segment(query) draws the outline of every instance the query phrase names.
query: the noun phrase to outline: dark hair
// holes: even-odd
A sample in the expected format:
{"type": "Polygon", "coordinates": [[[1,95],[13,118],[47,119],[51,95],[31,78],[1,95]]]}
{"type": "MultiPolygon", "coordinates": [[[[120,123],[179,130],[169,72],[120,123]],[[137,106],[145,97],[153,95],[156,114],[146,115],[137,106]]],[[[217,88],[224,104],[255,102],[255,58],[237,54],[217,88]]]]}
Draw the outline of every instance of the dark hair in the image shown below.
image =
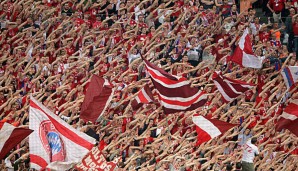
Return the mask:
{"type": "Polygon", "coordinates": [[[237,162],[236,165],[236,169],[241,169],[242,165],[240,162],[237,162]]]}
{"type": "Polygon", "coordinates": [[[232,171],[233,168],[231,164],[229,164],[226,166],[226,170],[228,171],[232,171]]]}
{"type": "Polygon", "coordinates": [[[256,144],[257,140],[256,136],[255,138],[254,136],[251,140],[252,145],[253,144],[256,144]]]}

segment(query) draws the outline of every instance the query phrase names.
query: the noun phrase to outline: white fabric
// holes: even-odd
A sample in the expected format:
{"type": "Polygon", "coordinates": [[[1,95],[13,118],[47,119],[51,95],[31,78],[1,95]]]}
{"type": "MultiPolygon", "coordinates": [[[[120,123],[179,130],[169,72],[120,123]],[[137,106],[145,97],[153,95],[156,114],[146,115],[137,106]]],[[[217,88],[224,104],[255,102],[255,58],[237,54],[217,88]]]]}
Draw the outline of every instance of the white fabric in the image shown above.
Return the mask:
{"type": "Polygon", "coordinates": [[[298,80],[298,66],[291,66],[287,67],[289,71],[288,75],[294,80],[289,79],[291,80],[288,80],[287,76],[286,75],[284,70],[286,69],[286,68],[281,72],[284,79],[286,85],[288,89],[290,88],[289,81],[290,81],[292,83],[296,83],[298,80]]]}
{"type": "Polygon", "coordinates": [[[223,89],[221,85],[215,80],[213,80],[214,83],[217,88],[222,95],[226,101],[232,101],[233,99],[234,98],[230,98],[223,89]]]}
{"type": "Polygon", "coordinates": [[[208,134],[209,134],[211,138],[213,138],[218,136],[222,134],[220,130],[211,122],[207,119],[202,116],[194,116],[192,119],[194,123],[208,134]]]}
{"type": "Polygon", "coordinates": [[[6,123],[5,122],[0,131],[0,151],[1,151],[5,143],[9,138],[11,134],[15,128],[13,125],[6,123]]]}
{"type": "MultiPolygon", "coordinates": [[[[30,121],[29,128],[35,131],[29,136],[29,141],[30,155],[35,155],[40,157],[44,159],[48,164],[47,168],[54,169],[59,165],[60,170],[65,170],[71,168],[74,163],[80,162],[83,157],[90,151],[84,147],[77,144],[64,136],[59,132],[60,138],[64,144],[63,146],[65,151],[65,161],[61,162],[51,163],[50,159],[49,152],[45,149],[40,136],[41,127],[40,126],[42,122],[50,122],[49,116],[55,120],[60,124],[66,128],[65,132],[74,132],[77,136],[82,138],[92,144],[95,144],[95,140],[82,132],[78,131],[74,128],[65,122],[48,109],[35,99],[31,95],[30,99],[44,111],[42,111],[30,106],[29,113],[29,119],[30,121]]],[[[31,162],[31,168],[39,170],[42,168],[36,164],[31,162]]],[[[61,145],[61,143],[58,139],[55,143],[61,145]]],[[[50,127],[55,127],[51,122],[50,127]]],[[[56,153],[55,149],[51,152],[56,153]]],[[[72,137],[75,138],[77,137],[72,137]]]]}
{"type": "Polygon", "coordinates": [[[246,67],[257,68],[262,68],[262,65],[264,58],[260,58],[254,55],[246,54],[243,50],[243,54],[242,65],[246,67]]]}
{"type": "Polygon", "coordinates": [[[152,100],[147,93],[144,88],[141,90],[141,91],[143,95],[146,99],[148,102],[152,102],[152,100]]]}
{"type": "Polygon", "coordinates": [[[134,55],[136,54],[130,54],[128,55],[129,63],[130,65],[133,61],[134,60],[141,57],[142,56],[138,53],[139,54],[134,55]]]}
{"type": "MultiPolygon", "coordinates": [[[[154,69],[147,65],[146,66],[148,67],[146,67],[149,72],[150,75],[154,81],[158,82],[160,84],[165,87],[170,88],[176,88],[181,87],[183,86],[191,84],[189,83],[191,82],[187,80],[179,82],[180,83],[172,84],[167,84],[163,82],[157,78],[154,77],[156,76],[151,75],[150,72],[154,72],[157,76],[162,77],[168,79],[167,77],[166,77],[161,73],[157,70],[154,69]]],[[[180,77],[172,75],[173,76],[177,78],[178,79],[180,79],[180,77]]]]}
{"type": "Polygon", "coordinates": [[[244,148],[242,160],[243,161],[250,163],[253,163],[254,157],[259,154],[258,146],[257,148],[253,143],[252,145],[251,141],[248,141],[244,146],[244,148]]]}
{"type": "Polygon", "coordinates": [[[258,68],[262,68],[262,63],[264,59],[262,58],[260,58],[254,55],[248,54],[247,54],[243,51],[245,43],[245,40],[246,36],[250,36],[248,34],[248,29],[246,29],[240,39],[239,43],[239,47],[242,51],[243,54],[242,59],[242,65],[245,67],[258,68]]]}
{"type": "Polygon", "coordinates": [[[164,10],[166,9],[158,9],[157,12],[158,10],[158,14],[159,16],[162,12],[164,14],[162,15],[158,18],[158,20],[162,25],[164,22],[165,16],[170,14],[171,12],[172,14],[172,10],[167,10],[165,13],[164,10]]]}
{"type": "Polygon", "coordinates": [[[14,171],[14,167],[13,167],[11,162],[7,157],[4,162],[5,162],[5,166],[7,170],[8,171],[14,171]]]}
{"type": "Polygon", "coordinates": [[[295,120],[298,118],[297,116],[284,112],[283,112],[281,116],[282,117],[286,119],[294,121],[295,120]]]}
{"type": "MultiPolygon", "coordinates": [[[[178,104],[177,105],[169,104],[163,101],[160,101],[161,105],[167,108],[179,110],[185,110],[191,106],[182,106],[178,104]]],[[[197,101],[196,100],[193,104],[198,102],[204,99],[207,99],[207,95],[205,94],[204,94],[200,96],[197,101]]]]}

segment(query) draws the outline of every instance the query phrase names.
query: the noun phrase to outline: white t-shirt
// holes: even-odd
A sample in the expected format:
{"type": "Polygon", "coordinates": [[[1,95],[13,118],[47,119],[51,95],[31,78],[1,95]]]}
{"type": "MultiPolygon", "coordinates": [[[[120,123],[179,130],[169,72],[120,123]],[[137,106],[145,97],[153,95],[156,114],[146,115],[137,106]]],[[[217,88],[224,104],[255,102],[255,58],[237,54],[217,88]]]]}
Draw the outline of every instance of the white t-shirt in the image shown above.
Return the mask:
{"type": "Polygon", "coordinates": [[[136,54],[128,54],[129,64],[130,64],[136,59],[141,57],[142,56],[138,53],[139,54],[134,55],[136,54]]]}
{"type": "Polygon", "coordinates": [[[11,162],[7,157],[4,162],[5,162],[5,164],[7,171],[14,171],[14,168],[11,162]]]}
{"type": "Polygon", "coordinates": [[[250,163],[253,163],[254,157],[259,154],[259,152],[258,147],[251,143],[250,139],[244,146],[243,148],[244,148],[242,160],[243,161],[250,163]]]}

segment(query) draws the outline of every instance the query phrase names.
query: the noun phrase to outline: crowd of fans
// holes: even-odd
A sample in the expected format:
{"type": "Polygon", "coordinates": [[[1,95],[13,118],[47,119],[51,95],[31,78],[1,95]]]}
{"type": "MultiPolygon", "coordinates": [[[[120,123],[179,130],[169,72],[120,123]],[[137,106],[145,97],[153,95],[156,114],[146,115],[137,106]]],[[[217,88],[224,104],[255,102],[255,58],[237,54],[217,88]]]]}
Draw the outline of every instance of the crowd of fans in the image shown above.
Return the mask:
{"type": "MultiPolygon", "coordinates": [[[[31,94],[66,122],[78,129],[97,139],[98,145],[105,155],[108,161],[120,156],[122,160],[118,164],[119,170],[160,171],[230,170],[235,169],[241,170],[242,147],[250,137],[257,137],[260,154],[255,161],[256,169],[265,171],[272,170],[278,171],[282,170],[293,171],[298,169],[298,138],[287,130],[276,132],[275,126],[284,107],[292,100],[298,98],[297,87],[287,90],[280,72],[284,66],[297,66],[298,42],[298,0],[271,0],[267,1],[245,0],[238,1],[232,0],[0,0],[0,20],[1,24],[0,39],[0,120],[7,122],[19,127],[27,127],[29,123],[28,114],[28,101],[31,94]],[[158,103],[148,104],[136,111],[131,110],[130,102],[145,84],[152,86],[140,55],[172,74],[186,77],[191,80],[192,85],[209,93],[208,102],[197,110],[166,115],[158,103]],[[97,123],[90,123],[79,119],[80,109],[88,83],[93,73],[106,78],[117,88],[109,108],[97,123]],[[225,134],[196,147],[197,136],[192,117],[195,113],[239,125],[225,134]],[[245,28],[250,30],[255,55],[265,57],[262,69],[242,68],[229,60],[245,28]],[[230,103],[223,101],[221,95],[216,89],[211,79],[212,71],[220,71],[229,78],[242,80],[258,85],[230,103]],[[262,9],[251,7],[256,2],[262,9]]],[[[1,162],[0,170],[29,170],[28,145],[27,138],[1,162]]]]}

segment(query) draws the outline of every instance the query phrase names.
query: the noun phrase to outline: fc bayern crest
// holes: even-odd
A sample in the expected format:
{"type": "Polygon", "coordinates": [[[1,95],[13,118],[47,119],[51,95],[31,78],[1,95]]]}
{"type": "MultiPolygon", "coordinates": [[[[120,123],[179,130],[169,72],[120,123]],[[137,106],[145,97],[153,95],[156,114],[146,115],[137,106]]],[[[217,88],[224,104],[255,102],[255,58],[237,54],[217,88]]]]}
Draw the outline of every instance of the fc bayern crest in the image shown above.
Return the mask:
{"type": "Polygon", "coordinates": [[[41,122],[39,132],[40,137],[45,150],[46,150],[49,155],[50,159],[51,162],[60,161],[64,161],[65,159],[65,153],[64,144],[58,132],[52,123],[48,120],[41,122]]]}

